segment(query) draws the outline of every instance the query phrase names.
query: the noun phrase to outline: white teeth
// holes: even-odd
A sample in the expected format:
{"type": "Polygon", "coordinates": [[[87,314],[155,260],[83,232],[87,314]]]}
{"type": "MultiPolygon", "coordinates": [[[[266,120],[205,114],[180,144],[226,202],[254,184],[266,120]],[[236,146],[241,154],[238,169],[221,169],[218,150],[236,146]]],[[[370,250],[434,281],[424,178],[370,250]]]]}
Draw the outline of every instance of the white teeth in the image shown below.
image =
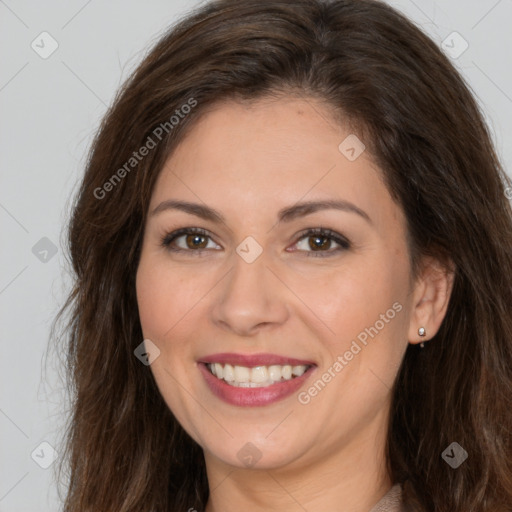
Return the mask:
{"type": "Polygon", "coordinates": [[[239,387],[261,387],[268,386],[276,382],[285,381],[303,375],[308,368],[308,365],[299,365],[295,366],[287,365],[256,366],[251,368],[237,365],[233,366],[228,364],[224,365],[217,363],[206,364],[211,373],[231,385],[239,387]]]}
{"type": "Polygon", "coordinates": [[[275,365],[273,365],[269,367],[269,378],[275,382],[281,380],[281,366],[275,365]]]}
{"type": "Polygon", "coordinates": [[[268,371],[266,367],[262,366],[257,366],[259,367],[253,367],[251,371],[251,382],[256,383],[262,383],[267,381],[268,379],[268,371]]]}
{"type": "Polygon", "coordinates": [[[292,373],[292,368],[290,365],[286,365],[284,366],[283,366],[281,371],[282,373],[282,377],[286,380],[287,380],[291,379],[292,373]]]}
{"type": "MultiPolygon", "coordinates": [[[[240,382],[249,382],[250,380],[250,369],[246,367],[239,366],[235,366],[234,369],[234,373],[235,381],[240,382]]],[[[218,364],[217,362],[216,365],[218,364]]]]}
{"type": "Polygon", "coordinates": [[[292,374],[296,376],[302,376],[306,369],[307,368],[303,365],[299,366],[293,366],[292,369],[292,374]]]}
{"type": "Polygon", "coordinates": [[[223,379],[227,382],[231,382],[235,381],[234,369],[232,365],[227,364],[224,366],[223,373],[223,379]]]}
{"type": "Polygon", "coordinates": [[[214,364],[215,370],[215,374],[218,378],[222,379],[223,377],[223,367],[221,364],[217,363],[214,364]]]}

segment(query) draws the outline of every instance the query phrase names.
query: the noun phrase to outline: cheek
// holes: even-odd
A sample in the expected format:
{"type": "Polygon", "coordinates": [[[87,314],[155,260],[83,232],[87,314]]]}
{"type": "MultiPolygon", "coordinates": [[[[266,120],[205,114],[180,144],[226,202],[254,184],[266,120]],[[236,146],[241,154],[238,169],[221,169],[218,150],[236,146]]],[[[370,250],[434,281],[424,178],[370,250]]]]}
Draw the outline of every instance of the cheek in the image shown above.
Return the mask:
{"type": "Polygon", "coordinates": [[[346,360],[350,360],[349,374],[360,381],[362,387],[358,392],[370,401],[372,393],[385,392],[391,387],[406,346],[407,326],[407,315],[406,304],[408,288],[408,268],[404,261],[392,257],[384,252],[378,260],[360,269],[354,274],[353,279],[343,298],[344,304],[339,310],[339,332],[343,333],[336,345],[336,354],[347,354],[346,360]]]}
{"type": "Polygon", "coordinates": [[[160,338],[165,328],[165,313],[172,305],[168,304],[169,296],[165,292],[165,283],[157,278],[157,272],[151,269],[143,256],[137,270],[136,283],[137,300],[141,325],[145,338],[154,339],[160,338]]]}
{"type": "MultiPolygon", "coordinates": [[[[392,387],[405,347],[407,317],[405,300],[407,296],[407,267],[399,260],[394,261],[381,252],[375,260],[365,259],[365,264],[347,266],[347,270],[332,272],[330,279],[322,283],[323,290],[331,289],[328,300],[318,287],[305,301],[323,308],[316,311],[333,332],[321,339],[326,351],[318,377],[331,379],[318,398],[311,398],[314,414],[318,417],[329,415],[333,430],[341,416],[351,415],[358,422],[366,421],[381,408],[392,387]],[[339,405],[339,409],[333,409],[334,403],[339,405]]],[[[307,388],[305,399],[316,394],[315,389],[307,388]]]]}
{"type": "Polygon", "coordinates": [[[145,258],[143,254],[140,262],[136,278],[136,285],[140,322],[145,336],[151,339],[162,341],[167,338],[189,320],[188,316],[201,297],[202,289],[198,286],[191,286],[190,279],[187,279],[183,272],[173,269],[168,262],[149,256],[145,258]]]}
{"type": "Polygon", "coordinates": [[[140,321],[144,337],[156,344],[160,351],[160,356],[154,360],[150,367],[161,394],[168,406],[181,424],[190,426],[190,421],[184,413],[186,401],[182,395],[179,383],[187,381],[187,373],[191,371],[191,366],[175,363],[186,359],[186,343],[180,343],[179,339],[186,339],[184,332],[189,321],[187,314],[191,309],[190,303],[197,302],[198,298],[190,296],[190,287],[179,273],[170,271],[168,265],[151,256],[143,253],[136,276],[136,287],[140,321]]]}
{"type": "MultiPolygon", "coordinates": [[[[318,268],[313,272],[301,272],[300,277],[293,286],[294,292],[316,317],[322,321],[325,327],[326,338],[332,350],[342,348],[360,333],[380,320],[380,315],[391,309],[389,316],[397,317],[392,307],[394,303],[403,301],[405,287],[405,266],[382,253],[362,257],[356,256],[344,265],[327,270],[318,268]]],[[[391,322],[386,324],[386,332],[390,332],[391,322]]]]}

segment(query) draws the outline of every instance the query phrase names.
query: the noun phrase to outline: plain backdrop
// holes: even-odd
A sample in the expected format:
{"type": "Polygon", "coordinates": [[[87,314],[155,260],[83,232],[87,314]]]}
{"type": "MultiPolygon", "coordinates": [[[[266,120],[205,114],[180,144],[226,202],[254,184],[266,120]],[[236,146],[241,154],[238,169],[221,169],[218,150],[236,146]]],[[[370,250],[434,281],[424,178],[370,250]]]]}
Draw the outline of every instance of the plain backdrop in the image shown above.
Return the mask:
{"type": "MultiPolygon", "coordinates": [[[[1,250],[0,255],[0,321],[1,329],[0,376],[0,512],[47,512],[60,510],[53,470],[68,405],[63,387],[61,361],[47,350],[51,324],[69,286],[64,248],[64,227],[68,219],[70,202],[84,168],[86,153],[100,121],[119,86],[141,59],[147,50],[169,26],[199,2],[179,0],[89,0],[47,1],[0,0],[0,159],[1,164],[0,201],[1,250]]],[[[469,83],[483,108],[503,164],[510,174],[512,159],[512,34],[509,21],[512,17],[512,0],[401,0],[389,2],[422,26],[451,57],[469,83]]]]}

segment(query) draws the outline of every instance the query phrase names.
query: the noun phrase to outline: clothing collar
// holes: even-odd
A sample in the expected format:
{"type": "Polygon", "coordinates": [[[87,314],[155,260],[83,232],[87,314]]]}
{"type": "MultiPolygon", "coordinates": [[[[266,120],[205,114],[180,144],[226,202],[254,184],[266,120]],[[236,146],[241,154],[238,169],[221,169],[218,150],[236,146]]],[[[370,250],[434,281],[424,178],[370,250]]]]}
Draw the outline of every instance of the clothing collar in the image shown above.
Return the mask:
{"type": "Polygon", "coordinates": [[[395,484],[381,499],[369,512],[403,512],[402,497],[402,489],[401,484],[395,484]]]}

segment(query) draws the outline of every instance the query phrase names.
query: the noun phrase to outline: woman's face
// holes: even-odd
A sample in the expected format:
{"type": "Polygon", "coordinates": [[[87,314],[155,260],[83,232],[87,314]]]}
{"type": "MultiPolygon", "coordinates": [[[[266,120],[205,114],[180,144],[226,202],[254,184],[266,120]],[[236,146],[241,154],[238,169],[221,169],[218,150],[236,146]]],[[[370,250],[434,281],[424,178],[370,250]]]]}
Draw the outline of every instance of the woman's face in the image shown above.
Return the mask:
{"type": "Polygon", "coordinates": [[[420,326],[413,323],[414,297],[406,239],[406,226],[402,210],[394,203],[362,143],[351,132],[334,124],[325,106],[313,99],[260,100],[251,107],[228,101],[207,112],[176,149],[159,176],[151,200],[137,276],[137,296],[143,333],[161,352],[150,366],[162,395],[181,425],[204,448],[207,463],[263,468],[298,467],[329,456],[383,445],[393,382],[410,337],[420,326]],[[218,377],[211,374],[206,362],[216,363],[218,377]],[[336,208],[313,204],[335,202],[336,208]],[[172,236],[183,228],[192,232],[172,236]],[[317,233],[322,228],[331,233],[317,233]]]}

